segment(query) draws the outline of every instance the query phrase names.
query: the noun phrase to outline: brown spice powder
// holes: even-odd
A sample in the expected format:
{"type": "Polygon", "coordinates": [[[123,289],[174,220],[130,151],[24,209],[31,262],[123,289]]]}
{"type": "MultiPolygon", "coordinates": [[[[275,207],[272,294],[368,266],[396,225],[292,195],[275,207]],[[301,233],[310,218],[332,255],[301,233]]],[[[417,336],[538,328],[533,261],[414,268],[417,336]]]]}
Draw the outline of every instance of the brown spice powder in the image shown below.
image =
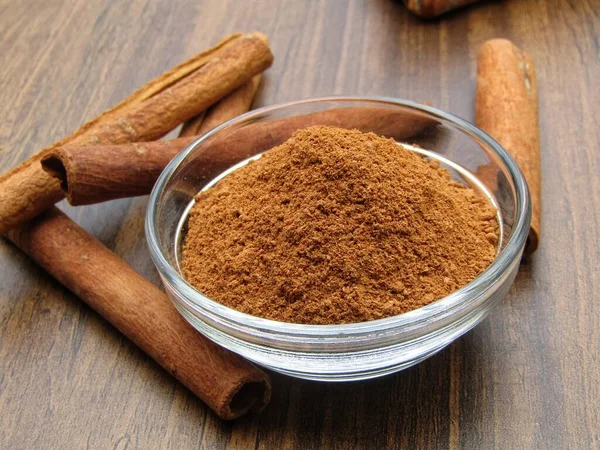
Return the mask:
{"type": "Polygon", "coordinates": [[[446,170],[387,139],[374,134],[329,127],[311,127],[297,132],[285,143],[268,151],[259,159],[229,175],[212,188],[198,194],[189,218],[189,230],[184,244],[183,273],[190,283],[206,295],[228,306],[249,314],[280,321],[310,324],[335,324],[367,321],[396,315],[421,307],[445,296],[469,282],[484,270],[495,257],[499,228],[494,207],[473,190],[453,181],[446,170]]]}

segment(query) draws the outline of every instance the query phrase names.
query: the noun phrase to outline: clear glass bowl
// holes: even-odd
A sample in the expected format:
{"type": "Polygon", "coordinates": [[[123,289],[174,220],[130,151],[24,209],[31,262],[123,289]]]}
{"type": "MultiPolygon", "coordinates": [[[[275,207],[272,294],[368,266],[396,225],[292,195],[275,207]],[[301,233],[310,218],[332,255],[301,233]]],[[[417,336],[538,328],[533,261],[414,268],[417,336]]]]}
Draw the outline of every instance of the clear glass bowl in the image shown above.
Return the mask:
{"type": "Polygon", "coordinates": [[[515,163],[501,146],[475,126],[457,117],[434,108],[407,101],[388,98],[332,97],[295,102],[258,109],[228,122],[199,138],[171,161],[158,180],[151,195],[146,220],[146,235],[152,258],[161,276],[167,293],[186,320],[213,341],[269,369],[300,378],[328,381],[342,381],[372,378],[394,372],[418,363],[446,346],[480,322],[506,294],[516,275],[530,224],[530,200],[525,180],[515,163]],[[479,181],[494,197],[502,221],[502,241],[496,259],[483,273],[466,286],[427,306],[397,316],[368,322],[338,325],[309,325],[278,322],[248,315],[227,307],[207,297],[186,282],[177,266],[181,235],[185,233],[185,218],[195,194],[221,174],[237,164],[286,140],[295,130],[319,124],[371,131],[429,151],[456,164],[446,166],[458,180],[472,182],[463,176],[465,170],[476,175],[479,181]]]}

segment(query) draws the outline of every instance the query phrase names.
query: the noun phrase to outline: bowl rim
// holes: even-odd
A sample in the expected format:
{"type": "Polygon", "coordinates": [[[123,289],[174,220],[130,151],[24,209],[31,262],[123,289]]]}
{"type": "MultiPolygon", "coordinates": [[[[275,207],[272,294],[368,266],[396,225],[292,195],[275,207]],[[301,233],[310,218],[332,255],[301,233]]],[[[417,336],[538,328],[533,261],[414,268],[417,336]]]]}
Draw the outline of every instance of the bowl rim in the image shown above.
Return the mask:
{"type": "Polygon", "coordinates": [[[163,281],[167,283],[196,310],[204,309],[224,320],[244,326],[286,335],[306,335],[316,337],[354,336],[377,332],[383,332],[430,322],[453,311],[466,307],[483,292],[491,288],[512,265],[524,247],[528,233],[531,216],[531,204],[527,183],[516,163],[504,148],[489,135],[471,123],[457,116],[434,107],[407,100],[382,96],[353,96],[341,95],[305,99],[277,104],[256,109],[236,117],[200,136],[173,158],[161,173],[150,194],[145,222],[145,233],[151,257],[163,281]],[[188,283],[169,262],[158,244],[156,223],[154,219],[159,208],[159,200],[167,184],[178,167],[200,144],[229,127],[267,113],[300,105],[315,104],[329,102],[376,103],[413,109],[450,123],[454,127],[471,138],[479,139],[497,156],[505,167],[514,186],[513,195],[516,201],[516,220],[506,245],[487,268],[468,284],[442,298],[420,308],[398,315],[365,322],[325,325],[282,322],[251,315],[228,307],[203,294],[188,283]]]}

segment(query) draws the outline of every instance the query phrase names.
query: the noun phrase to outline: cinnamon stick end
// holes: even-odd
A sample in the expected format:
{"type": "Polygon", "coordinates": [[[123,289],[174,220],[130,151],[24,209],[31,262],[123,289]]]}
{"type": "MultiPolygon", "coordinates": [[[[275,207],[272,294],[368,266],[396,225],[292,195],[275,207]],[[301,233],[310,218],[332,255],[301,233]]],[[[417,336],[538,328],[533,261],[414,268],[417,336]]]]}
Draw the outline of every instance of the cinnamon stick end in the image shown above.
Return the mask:
{"type": "Polygon", "coordinates": [[[262,411],[270,401],[271,395],[271,384],[269,378],[262,372],[257,370],[255,374],[240,381],[238,388],[233,390],[231,394],[217,411],[218,416],[226,420],[233,420],[249,412],[258,413],[262,411]]]}
{"type": "Polygon", "coordinates": [[[60,183],[61,188],[68,198],[69,202],[72,200],[70,194],[68,179],[68,172],[60,156],[54,153],[50,153],[52,154],[47,155],[42,158],[41,163],[43,170],[47,172],[51,176],[57,179],[60,183]]]}
{"type": "Polygon", "coordinates": [[[539,245],[539,229],[538,229],[532,225],[529,232],[524,250],[524,256],[528,256],[535,252],[539,245]]]}

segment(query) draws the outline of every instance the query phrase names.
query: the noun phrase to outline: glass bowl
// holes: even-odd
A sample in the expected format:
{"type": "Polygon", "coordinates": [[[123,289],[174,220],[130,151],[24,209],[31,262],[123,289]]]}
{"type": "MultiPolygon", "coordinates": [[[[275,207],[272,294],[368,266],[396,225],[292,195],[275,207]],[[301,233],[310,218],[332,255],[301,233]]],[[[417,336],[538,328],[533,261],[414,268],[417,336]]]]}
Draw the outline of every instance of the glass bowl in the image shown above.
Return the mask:
{"type": "Polygon", "coordinates": [[[152,259],[160,274],[166,291],[183,317],[200,332],[218,344],[266,368],[300,378],[327,381],[347,381],[377,377],[409,367],[436,353],[479,323],[506,294],[516,275],[530,225],[530,201],[526,183],[516,164],[502,147],[486,134],[468,122],[432,107],[393,98],[332,97],[294,102],[258,109],[230,121],[200,137],[174,158],[160,176],[151,194],[146,219],[146,235],[152,259]],[[285,141],[295,130],[318,124],[357,129],[393,138],[440,159],[456,178],[490,193],[499,212],[502,237],[496,258],[486,270],[466,286],[427,306],[396,316],[367,322],[337,325],[308,325],[279,322],[249,315],[227,307],[209,298],[192,287],[182,276],[178,263],[181,239],[185,233],[186,217],[195,194],[208,185],[218,176],[245,160],[285,141]]]}

